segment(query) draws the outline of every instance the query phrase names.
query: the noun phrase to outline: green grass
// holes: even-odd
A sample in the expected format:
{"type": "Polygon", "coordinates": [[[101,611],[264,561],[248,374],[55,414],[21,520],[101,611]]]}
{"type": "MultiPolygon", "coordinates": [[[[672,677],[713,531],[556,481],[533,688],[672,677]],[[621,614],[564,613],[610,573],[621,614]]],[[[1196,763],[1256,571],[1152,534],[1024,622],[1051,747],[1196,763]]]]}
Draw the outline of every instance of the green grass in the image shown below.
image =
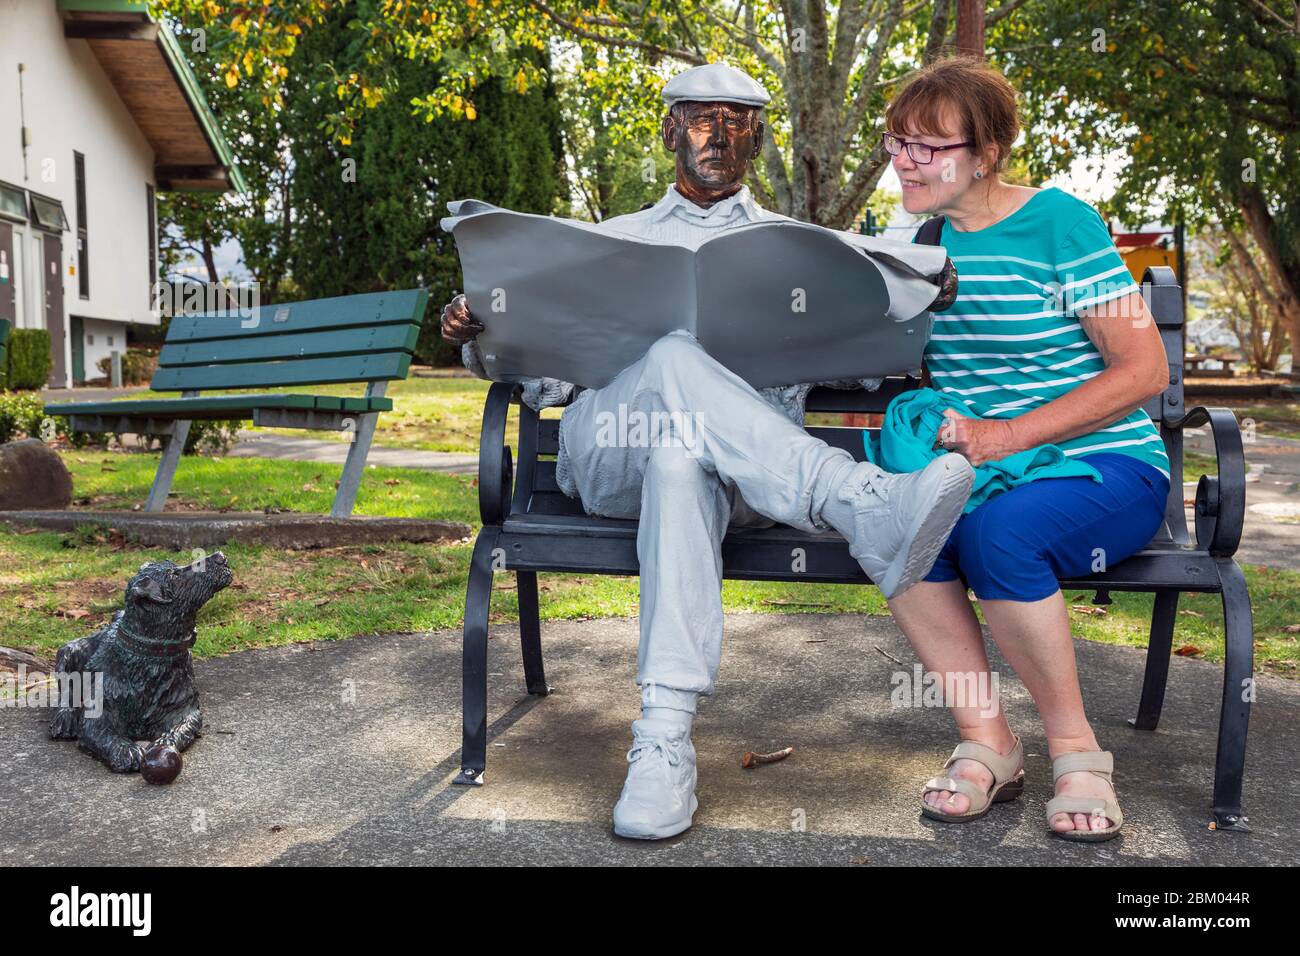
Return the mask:
{"type": "MultiPolygon", "coordinates": [[[[395,543],[304,552],[240,545],[224,548],[235,572],[235,584],[212,601],[203,612],[196,656],[207,657],[241,649],[384,632],[455,628],[462,621],[464,588],[471,548],[468,543],[439,546],[395,543]]],[[[83,529],[74,533],[18,532],[0,526],[0,630],[6,642],[50,657],[58,646],[103,625],[119,607],[124,581],[142,562],[167,557],[186,562],[189,557],[123,543],[118,536],[83,529]]],[[[251,459],[222,460],[186,458],[177,473],[175,508],[283,508],[325,514],[332,498],[335,469],[308,463],[251,459]]],[[[358,500],[358,512],[476,522],[476,490],[468,477],[378,468],[368,469],[358,500]]],[[[888,613],[876,588],[835,585],[727,581],[722,592],[728,612],[787,613],[888,613]]],[[[1300,621],[1300,573],[1247,566],[1255,617],[1259,670],[1297,677],[1297,636],[1283,629],[1300,621]]],[[[637,579],[587,575],[545,574],[540,580],[543,619],[588,619],[636,615],[639,601],[637,579]]],[[[88,453],[65,452],[78,495],[92,499],[95,510],[130,508],[144,499],[157,461],[156,455],[88,453]]],[[[1152,597],[1117,593],[1104,614],[1090,613],[1091,593],[1070,592],[1066,600],[1085,609],[1070,611],[1075,634],[1080,638],[1136,646],[1146,643],[1152,597]]],[[[1221,609],[1214,595],[1184,595],[1175,645],[1191,655],[1218,662],[1223,656],[1221,609]]],[[[502,574],[494,584],[493,621],[517,621],[518,607],[513,575],[502,574]]]]}
{"type": "MultiPolygon", "coordinates": [[[[253,458],[227,459],[190,456],[181,461],[172,489],[178,497],[169,508],[212,510],[260,511],[269,508],[323,514],[328,514],[342,467],[330,464],[253,458]]],[[[366,468],[358,491],[355,514],[423,518],[472,522],[478,517],[473,477],[371,466],[366,468]]],[[[145,500],[158,462],[158,455],[78,450],[61,454],[72,475],[77,500],[96,510],[130,509],[145,500]]]]}

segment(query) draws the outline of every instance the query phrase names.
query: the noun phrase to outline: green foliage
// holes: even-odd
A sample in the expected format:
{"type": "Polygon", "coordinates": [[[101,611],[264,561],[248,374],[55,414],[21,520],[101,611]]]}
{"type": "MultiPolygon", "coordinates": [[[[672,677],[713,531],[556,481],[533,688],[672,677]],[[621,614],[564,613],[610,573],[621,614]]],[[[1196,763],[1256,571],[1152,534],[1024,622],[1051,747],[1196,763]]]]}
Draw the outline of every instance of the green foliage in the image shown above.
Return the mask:
{"type": "Polygon", "coordinates": [[[475,120],[425,119],[412,115],[409,95],[424,90],[431,80],[429,66],[409,61],[397,66],[397,91],[357,120],[346,146],[321,134],[321,104],[314,91],[319,78],[355,39],[342,15],[304,35],[291,65],[284,121],[295,169],[290,199],[295,210],[292,274],[300,293],[305,299],[420,285],[430,290],[430,307],[417,349],[418,358],[438,364],[458,364],[456,353],[439,338],[439,309],[461,285],[453,239],[437,225],[451,199],[477,198],[526,212],[551,213],[561,188],[558,110],[553,89],[535,88],[522,95],[495,79],[486,80],[478,92],[475,120]]]}
{"type": "Polygon", "coordinates": [[[46,385],[52,369],[51,340],[48,331],[41,329],[13,329],[10,334],[8,345],[8,366],[6,378],[6,387],[14,390],[38,389],[46,385]]]}
{"type": "Polygon", "coordinates": [[[1300,43],[1289,21],[1294,12],[1290,0],[1154,0],[1139,4],[1124,0],[1048,0],[1028,6],[996,30],[999,58],[1023,94],[1031,138],[1024,152],[1031,170],[1042,178],[1078,160],[1122,151],[1130,160],[1120,173],[1118,190],[1102,207],[1128,223],[1183,217],[1191,230],[1205,225],[1248,226],[1255,241],[1279,259],[1278,276],[1293,294],[1300,292],[1300,89],[1300,43]]]}
{"type": "MultiPolygon", "coordinates": [[[[154,352],[142,349],[128,349],[121,359],[122,375],[122,384],[127,386],[149,384],[157,364],[158,355],[154,352]]],[[[111,377],[111,356],[100,359],[95,365],[105,377],[111,377]]]]}
{"type": "Polygon", "coordinates": [[[20,437],[42,437],[41,425],[44,419],[44,403],[38,391],[12,392],[0,392],[0,445],[20,437]]]}

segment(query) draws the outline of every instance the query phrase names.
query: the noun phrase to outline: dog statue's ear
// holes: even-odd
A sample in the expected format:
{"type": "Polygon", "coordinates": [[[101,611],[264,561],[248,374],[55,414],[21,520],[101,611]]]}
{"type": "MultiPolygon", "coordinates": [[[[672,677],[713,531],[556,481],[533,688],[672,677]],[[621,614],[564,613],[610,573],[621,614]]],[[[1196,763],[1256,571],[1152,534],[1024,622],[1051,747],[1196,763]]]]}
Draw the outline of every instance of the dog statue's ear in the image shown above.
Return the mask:
{"type": "Polygon", "coordinates": [[[143,577],[131,586],[128,590],[128,599],[141,600],[148,600],[158,604],[171,603],[172,599],[164,594],[158,581],[151,577],[143,577]]]}

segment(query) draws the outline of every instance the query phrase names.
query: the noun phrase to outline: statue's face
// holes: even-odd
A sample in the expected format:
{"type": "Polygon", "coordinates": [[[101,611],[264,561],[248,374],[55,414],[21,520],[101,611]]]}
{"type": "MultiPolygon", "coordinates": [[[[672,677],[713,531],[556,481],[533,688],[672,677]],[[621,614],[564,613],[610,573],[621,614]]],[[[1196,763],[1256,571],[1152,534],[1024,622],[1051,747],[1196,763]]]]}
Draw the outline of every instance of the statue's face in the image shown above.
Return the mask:
{"type": "Polygon", "coordinates": [[[678,190],[697,201],[722,198],[740,188],[751,161],[761,149],[764,124],[758,118],[758,108],[738,103],[685,101],[676,104],[663,121],[663,138],[665,146],[676,154],[678,190]]]}

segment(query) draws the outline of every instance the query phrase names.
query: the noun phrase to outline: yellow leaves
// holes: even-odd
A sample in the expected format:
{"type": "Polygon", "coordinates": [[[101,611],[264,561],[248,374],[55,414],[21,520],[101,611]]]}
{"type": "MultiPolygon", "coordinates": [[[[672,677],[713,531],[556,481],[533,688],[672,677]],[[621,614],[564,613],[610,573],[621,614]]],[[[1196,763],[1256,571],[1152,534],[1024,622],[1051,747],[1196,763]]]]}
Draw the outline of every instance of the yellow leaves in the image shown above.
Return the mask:
{"type": "Polygon", "coordinates": [[[526,92],[528,87],[527,78],[522,66],[516,74],[514,78],[514,84],[517,93],[522,94],[526,92]]]}
{"type": "Polygon", "coordinates": [[[254,61],[254,57],[252,51],[247,51],[243,58],[243,64],[246,75],[252,76],[252,69],[254,61]]]}
{"type": "Polygon", "coordinates": [[[372,108],[378,105],[384,99],[384,91],[380,88],[374,88],[363,85],[361,88],[361,94],[364,102],[367,108],[372,108]]]}
{"type": "Polygon", "coordinates": [[[284,25],[284,31],[292,36],[299,36],[302,32],[300,27],[296,24],[291,24],[284,25]]]}
{"type": "Polygon", "coordinates": [[[466,119],[472,121],[476,119],[477,115],[476,110],[472,104],[467,104],[465,110],[466,119]]]}
{"type": "Polygon", "coordinates": [[[479,0],[466,0],[467,6],[471,9],[476,9],[479,5],[479,0]]]}
{"type": "Polygon", "coordinates": [[[351,131],[340,133],[339,142],[343,145],[347,146],[352,144],[351,131]]]}
{"type": "Polygon", "coordinates": [[[204,5],[204,11],[205,15],[208,20],[214,20],[219,16],[221,9],[217,3],[208,0],[204,5]]]}
{"type": "Polygon", "coordinates": [[[1157,80],[1163,78],[1165,72],[1163,67],[1157,67],[1154,71],[1154,76],[1157,80]]]}
{"type": "Polygon", "coordinates": [[[286,79],[289,74],[287,67],[283,66],[278,67],[276,72],[280,79],[286,79]]]}
{"type": "Polygon", "coordinates": [[[237,65],[232,64],[226,72],[224,76],[225,81],[228,88],[233,88],[239,83],[239,73],[237,65]]]}

